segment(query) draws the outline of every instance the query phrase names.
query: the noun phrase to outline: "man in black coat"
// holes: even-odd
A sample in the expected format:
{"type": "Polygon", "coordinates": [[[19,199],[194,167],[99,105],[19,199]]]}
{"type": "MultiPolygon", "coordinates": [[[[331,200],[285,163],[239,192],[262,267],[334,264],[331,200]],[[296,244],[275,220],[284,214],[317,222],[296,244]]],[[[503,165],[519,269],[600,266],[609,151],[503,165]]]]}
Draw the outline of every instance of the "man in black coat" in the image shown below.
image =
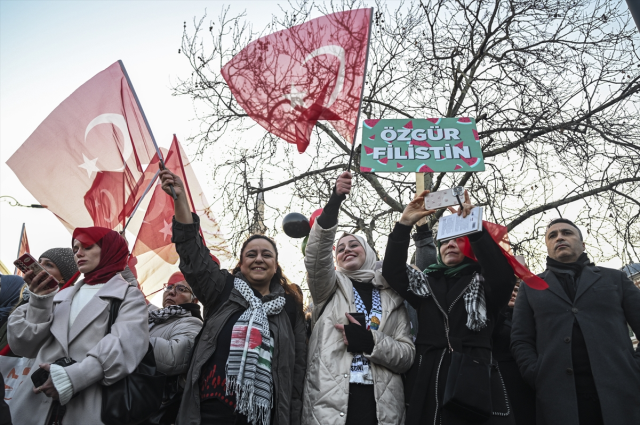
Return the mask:
{"type": "Polygon", "coordinates": [[[628,332],[627,322],[636,333],[640,332],[640,292],[622,271],[595,266],[586,255],[581,232],[574,223],[565,219],[555,219],[548,225],[545,237],[548,252],[547,270],[540,275],[549,285],[548,290],[538,291],[522,285],[514,309],[511,347],[524,379],[536,389],[537,424],[583,425],[598,424],[614,425],[640,424],[640,351],[634,351],[628,332]]]}

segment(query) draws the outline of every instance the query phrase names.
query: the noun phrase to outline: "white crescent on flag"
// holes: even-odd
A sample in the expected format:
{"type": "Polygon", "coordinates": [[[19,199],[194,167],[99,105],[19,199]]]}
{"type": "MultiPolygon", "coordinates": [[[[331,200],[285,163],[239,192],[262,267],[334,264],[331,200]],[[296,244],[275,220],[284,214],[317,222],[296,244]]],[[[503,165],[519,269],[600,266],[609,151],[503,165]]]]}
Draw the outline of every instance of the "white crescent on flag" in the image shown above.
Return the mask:
{"type": "MultiPolygon", "coordinates": [[[[329,99],[325,107],[330,108],[336,100],[343,88],[345,76],[345,50],[341,46],[335,45],[326,45],[328,46],[323,46],[313,51],[307,55],[301,65],[303,65],[310,60],[320,55],[326,54],[336,56],[340,62],[335,86],[329,99]]],[[[289,94],[285,94],[282,96],[291,102],[291,107],[295,108],[296,106],[307,107],[304,101],[307,93],[299,90],[293,83],[289,94]]]]}
{"type": "Polygon", "coordinates": [[[126,165],[124,165],[133,153],[133,147],[126,120],[122,114],[107,113],[106,114],[102,114],[93,119],[87,126],[84,137],[85,145],[87,140],[87,136],[94,127],[100,124],[111,124],[117,127],[123,135],[124,141],[124,147],[122,155],[123,163],[123,167],[112,170],[101,170],[104,171],[123,171],[126,165]]]}

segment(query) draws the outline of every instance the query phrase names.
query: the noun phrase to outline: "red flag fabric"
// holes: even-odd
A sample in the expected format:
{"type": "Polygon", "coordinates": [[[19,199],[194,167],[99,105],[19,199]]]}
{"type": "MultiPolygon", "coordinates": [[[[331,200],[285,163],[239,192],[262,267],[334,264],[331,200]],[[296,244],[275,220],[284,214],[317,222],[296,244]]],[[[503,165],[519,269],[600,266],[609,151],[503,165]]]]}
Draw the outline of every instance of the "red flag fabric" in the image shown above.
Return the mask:
{"type": "MultiPolygon", "coordinates": [[[[179,257],[171,240],[172,232],[172,220],[174,213],[173,199],[163,192],[158,179],[153,189],[149,202],[144,211],[142,205],[140,212],[144,218],[139,230],[133,248],[129,266],[135,273],[144,294],[148,296],[153,294],[161,288],[171,274],[178,270],[178,263],[179,257]]],[[[184,183],[191,210],[200,215],[201,233],[209,248],[224,259],[230,259],[231,256],[219,226],[213,217],[206,199],[184,152],[181,147],[175,135],[170,148],[164,155],[165,167],[180,177],[184,183]]],[[[215,261],[219,262],[215,255],[211,254],[215,261]]],[[[145,174],[151,174],[148,170],[145,174]]]]}
{"type": "Polygon", "coordinates": [[[122,213],[126,202],[137,189],[137,185],[142,175],[143,165],[149,164],[156,150],[121,62],[117,62],[89,80],[66,99],[43,121],[7,162],[23,184],[41,204],[45,204],[68,228],[98,226],[114,229],[123,225],[125,218],[122,213]]]}
{"type": "MultiPolygon", "coordinates": [[[[483,227],[490,235],[499,247],[505,257],[513,269],[516,276],[523,280],[527,285],[533,289],[540,290],[548,289],[548,284],[541,278],[533,273],[524,265],[520,263],[512,253],[510,243],[508,237],[508,229],[504,226],[489,222],[483,220],[483,227]]],[[[477,261],[467,237],[458,238],[458,245],[464,255],[473,260],[477,261]]]]}
{"type": "MultiPolygon", "coordinates": [[[[23,222],[19,247],[18,254],[16,258],[20,258],[24,253],[30,253],[30,249],[26,231],[26,227],[23,222]]],[[[14,274],[20,276],[24,276],[24,273],[16,267],[14,274]]]]}
{"type": "Polygon", "coordinates": [[[299,152],[304,152],[309,144],[312,129],[318,120],[327,120],[348,141],[352,143],[361,99],[369,40],[372,9],[360,9],[326,15],[297,26],[268,35],[250,43],[221,69],[221,73],[237,101],[248,115],[268,131],[290,143],[297,145],[299,152]]]}

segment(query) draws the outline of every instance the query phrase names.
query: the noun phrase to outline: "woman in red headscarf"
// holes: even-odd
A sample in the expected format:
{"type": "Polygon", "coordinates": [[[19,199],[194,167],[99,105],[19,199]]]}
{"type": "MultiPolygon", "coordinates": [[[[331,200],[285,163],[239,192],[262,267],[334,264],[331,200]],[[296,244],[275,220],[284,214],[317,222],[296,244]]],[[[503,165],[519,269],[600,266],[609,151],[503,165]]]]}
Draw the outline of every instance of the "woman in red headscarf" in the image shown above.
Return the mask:
{"type": "MultiPolygon", "coordinates": [[[[43,272],[31,279],[29,303],[18,308],[9,318],[8,339],[13,352],[21,356],[36,359],[36,364],[49,373],[48,379],[36,387],[26,384],[18,387],[12,400],[12,411],[20,413],[20,424],[101,424],[102,385],[110,385],[131,373],[138,365],[148,349],[149,339],[147,307],[142,293],[135,286],[131,286],[119,275],[125,268],[129,252],[125,240],[115,231],[100,227],[76,228],[73,234],[72,243],[75,261],[84,278],[72,287],[59,291],[57,284],[43,272]],[[122,300],[118,315],[110,333],[106,334],[112,300],[122,300]]],[[[40,369],[32,368],[32,374],[40,369]]]]}

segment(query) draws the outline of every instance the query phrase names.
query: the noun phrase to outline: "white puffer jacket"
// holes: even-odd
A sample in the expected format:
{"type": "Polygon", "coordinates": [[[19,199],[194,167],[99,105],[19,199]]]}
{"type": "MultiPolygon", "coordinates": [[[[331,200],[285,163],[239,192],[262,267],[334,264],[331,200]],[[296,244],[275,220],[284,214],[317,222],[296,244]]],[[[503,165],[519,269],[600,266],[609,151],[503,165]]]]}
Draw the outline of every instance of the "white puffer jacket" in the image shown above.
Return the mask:
{"type": "MultiPolygon", "coordinates": [[[[191,355],[195,339],[202,327],[203,323],[198,317],[172,317],[163,323],[155,324],[150,331],[150,341],[153,346],[156,364],[158,371],[169,376],[182,374],[187,372],[190,364],[191,355]]],[[[149,309],[151,311],[159,308],[150,304],[149,309]]]]}
{"type": "MultiPolygon", "coordinates": [[[[348,324],[345,313],[356,311],[352,284],[348,277],[335,270],[333,258],[333,246],[337,225],[329,229],[322,229],[316,220],[310,234],[306,249],[305,264],[308,274],[308,284],[314,304],[313,319],[315,324],[309,341],[307,370],[304,389],[303,424],[308,425],[345,424],[348,406],[350,370],[353,354],[348,352],[340,331],[334,328],[334,324],[348,324]],[[321,316],[317,317],[328,299],[329,301],[321,316]]],[[[375,345],[370,355],[365,355],[370,361],[374,384],[378,424],[382,425],[403,424],[405,411],[403,382],[400,375],[411,367],[416,352],[412,341],[408,316],[402,299],[387,283],[378,270],[372,283],[380,290],[382,313],[380,328],[372,331],[375,345]]]]}

